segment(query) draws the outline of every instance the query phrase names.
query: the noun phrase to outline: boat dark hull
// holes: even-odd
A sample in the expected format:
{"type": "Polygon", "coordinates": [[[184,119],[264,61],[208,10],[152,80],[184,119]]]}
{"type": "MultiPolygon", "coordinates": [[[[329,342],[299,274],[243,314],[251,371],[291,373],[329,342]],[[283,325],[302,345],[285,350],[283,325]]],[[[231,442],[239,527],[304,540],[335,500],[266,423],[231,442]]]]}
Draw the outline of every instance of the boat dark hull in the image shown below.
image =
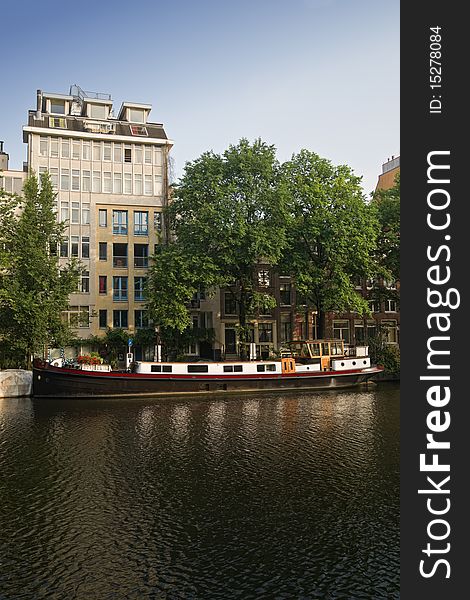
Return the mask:
{"type": "Polygon", "coordinates": [[[363,383],[383,370],[378,367],[354,371],[299,374],[292,374],[256,376],[226,376],[222,377],[198,375],[172,376],[165,375],[124,373],[111,372],[103,373],[51,367],[33,368],[33,397],[79,398],[84,397],[120,397],[153,396],[184,394],[201,394],[233,392],[272,391],[288,389],[305,389],[311,390],[334,389],[353,386],[363,383]]]}

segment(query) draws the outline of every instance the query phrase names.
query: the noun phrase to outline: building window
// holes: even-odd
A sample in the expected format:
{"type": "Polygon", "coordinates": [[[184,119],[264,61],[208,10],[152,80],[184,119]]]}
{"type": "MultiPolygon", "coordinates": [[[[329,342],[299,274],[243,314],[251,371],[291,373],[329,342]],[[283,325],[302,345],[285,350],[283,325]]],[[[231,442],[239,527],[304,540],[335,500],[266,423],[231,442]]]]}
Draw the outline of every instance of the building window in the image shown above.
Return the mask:
{"type": "Polygon", "coordinates": [[[71,256],[74,257],[78,257],[79,255],[79,236],[71,236],[71,256]]]}
{"type": "Polygon", "coordinates": [[[87,225],[89,225],[90,221],[90,207],[89,203],[83,203],[82,206],[82,224],[87,225]]]}
{"type": "Polygon", "coordinates": [[[106,119],[107,115],[106,114],[106,107],[105,105],[97,104],[90,104],[89,107],[89,114],[91,118],[98,119],[106,119]]]}
{"type": "Polygon", "coordinates": [[[140,309],[134,311],[134,315],[135,327],[136,329],[143,328],[147,328],[148,326],[148,320],[147,311],[145,310],[140,310],[140,309]]]}
{"type": "Polygon", "coordinates": [[[154,192],[155,196],[161,196],[163,193],[163,181],[162,176],[158,175],[155,175],[155,185],[154,192]]]}
{"type": "Polygon", "coordinates": [[[155,148],[154,151],[154,164],[161,167],[162,165],[162,150],[159,148],[155,148]]]}
{"type": "Polygon", "coordinates": [[[113,192],[116,194],[122,194],[122,173],[115,172],[113,175],[113,192]]]}
{"type": "Polygon", "coordinates": [[[52,128],[59,128],[66,129],[66,120],[65,118],[51,117],[49,119],[49,127],[52,128]]]}
{"type": "Polygon", "coordinates": [[[85,160],[90,160],[90,142],[83,141],[82,146],[82,159],[85,160]]]}
{"type": "Polygon", "coordinates": [[[291,305],[291,284],[285,283],[284,284],[280,284],[280,301],[281,305],[291,305]]]}
{"type": "Polygon", "coordinates": [[[393,344],[397,343],[398,341],[397,325],[397,321],[393,320],[381,320],[381,324],[383,331],[384,336],[386,343],[393,344]]]}
{"type": "Polygon", "coordinates": [[[128,311],[126,310],[113,310],[113,327],[116,328],[127,328],[128,326],[128,311]]]}
{"type": "Polygon", "coordinates": [[[144,211],[134,211],[134,235],[148,235],[148,212],[144,211]]]}
{"type": "Polygon", "coordinates": [[[366,340],[365,339],[365,330],[364,323],[361,321],[355,321],[354,326],[354,334],[355,344],[358,345],[364,345],[366,340]]]}
{"type": "Polygon", "coordinates": [[[90,255],[90,238],[87,236],[83,236],[82,239],[82,258],[84,258],[88,259],[90,255]]]}
{"type": "Polygon", "coordinates": [[[349,320],[338,320],[333,322],[333,339],[342,339],[346,343],[350,343],[350,337],[349,320]]]}
{"type": "Polygon", "coordinates": [[[144,160],[146,164],[152,164],[152,147],[146,146],[144,149],[144,160]]]}
{"type": "Polygon", "coordinates": [[[148,268],[148,244],[134,244],[134,268],[148,268]]]}
{"type": "Polygon", "coordinates": [[[124,194],[132,194],[132,173],[124,173],[124,194]]]}
{"type": "Polygon", "coordinates": [[[118,268],[127,268],[128,263],[127,260],[127,244],[117,243],[113,243],[113,267],[118,268]]]}
{"type": "Polygon", "coordinates": [[[234,295],[230,292],[225,292],[224,297],[224,313],[227,315],[236,315],[237,313],[236,302],[234,295]]]}
{"type": "Polygon", "coordinates": [[[69,169],[61,169],[60,189],[64,191],[68,191],[70,187],[70,178],[69,169]]]}
{"type": "Polygon", "coordinates": [[[142,185],[142,174],[134,174],[134,191],[135,195],[141,195],[143,194],[142,185]]]}
{"type": "Polygon", "coordinates": [[[102,328],[107,328],[107,310],[105,309],[100,309],[99,312],[99,327],[102,328]]]}
{"type": "Polygon", "coordinates": [[[128,115],[129,121],[131,121],[135,123],[144,123],[145,121],[145,115],[144,110],[140,109],[136,109],[130,108],[128,110],[128,115]]]}
{"type": "Polygon", "coordinates": [[[281,314],[280,319],[280,342],[286,342],[292,340],[292,322],[290,314],[281,314]]]}
{"type": "Polygon", "coordinates": [[[57,158],[59,155],[59,140],[57,139],[53,139],[51,140],[50,149],[50,156],[53,158],[57,158]]]}
{"type": "Polygon", "coordinates": [[[50,113],[55,114],[65,115],[65,100],[55,99],[51,99],[50,102],[50,113]]]}
{"type": "Polygon", "coordinates": [[[125,210],[113,210],[113,234],[117,234],[126,235],[128,231],[128,212],[125,210]]]}
{"type": "Polygon", "coordinates": [[[113,156],[114,162],[118,163],[122,163],[122,144],[120,144],[114,143],[113,148],[113,156]]]}
{"type": "Polygon", "coordinates": [[[132,135],[137,136],[148,136],[148,132],[146,127],[145,126],[137,125],[130,125],[130,131],[132,135]]]}
{"type": "Polygon", "coordinates": [[[273,340],[273,324],[271,323],[259,323],[258,327],[259,337],[259,342],[272,342],[273,340]]]}
{"type": "Polygon", "coordinates": [[[103,160],[106,161],[111,161],[111,143],[104,143],[103,146],[103,160]]]}
{"type": "Polygon", "coordinates": [[[85,170],[83,171],[82,172],[82,191],[85,192],[90,192],[91,187],[90,185],[91,175],[89,170],[85,170]]]}
{"type": "Polygon", "coordinates": [[[40,137],[40,147],[39,152],[40,156],[48,156],[48,138],[46,137],[40,137]]]}
{"type": "Polygon", "coordinates": [[[100,161],[101,159],[101,143],[99,142],[94,142],[93,145],[93,160],[96,161],[100,161]]]}
{"type": "Polygon", "coordinates": [[[107,242],[99,242],[99,260],[102,261],[106,261],[107,259],[107,242]]]}
{"type": "Polygon", "coordinates": [[[60,245],[60,257],[64,257],[62,258],[68,257],[68,240],[66,239],[62,239],[60,245]]]}
{"type": "Polygon", "coordinates": [[[142,146],[140,145],[135,145],[134,148],[134,162],[137,164],[142,164],[142,146]]]}
{"type": "Polygon", "coordinates": [[[385,312],[397,312],[397,302],[394,300],[386,300],[385,303],[385,312]]]}
{"type": "Polygon", "coordinates": [[[368,301],[369,307],[369,309],[371,313],[375,313],[380,312],[380,304],[378,301],[374,300],[370,300],[368,301]]]}
{"type": "Polygon", "coordinates": [[[72,158],[78,160],[80,159],[81,152],[80,151],[80,141],[73,141],[72,144],[72,158]]]}
{"type": "Polygon", "coordinates": [[[69,306],[67,311],[62,312],[62,316],[63,320],[69,324],[69,326],[76,328],[77,327],[89,327],[89,306],[69,306]]]}
{"type": "Polygon", "coordinates": [[[128,297],[128,276],[113,276],[113,301],[127,301],[128,297]]]}
{"type": "Polygon", "coordinates": [[[103,193],[112,193],[112,185],[111,172],[103,172],[103,193]]]}
{"type": "Polygon", "coordinates": [[[99,226],[102,227],[107,227],[107,209],[99,209],[99,226]]]}
{"type": "Polygon", "coordinates": [[[61,142],[61,157],[64,158],[70,158],[70,141],[67,139],[62,139],[61,142]]]}
{"type": "Polygon", "coordinates": [[[144,277],[134,277],[134,300],[137,301],[144,301],[144,288],[146,280],[146,278],[144,277]]]}
{"type": "Polygon", "coordinates": [[[58,168],[53,168],[51,167],[49,171],[51,179],[51,183],[54,190],[58,190],[58,168]]]}
{"type": "Polygon", "coordinates": [[[63,222],[68,221],[69,217],[69,202],[65,201],[61,201],[61,209],[60,218],[61,222],[63,222]]]}
{"type": "Polygon", "coordinates": [[[107,294],[107,276],[105,275],[100,275],[99,278],[99,294],[107,294]]]}
{"type": "Polygon", "coordinates": [[[377,333],[376,322],[374,321],[368,321],[367,324],[367,340],[369,340],[375,338],[377,333]]]}
{"type": "Polygon", "coordinates": [[[72,191],[79,191],[80,189],[80,171],[78,170],[72,170],[72,172],[71,187],[72,191]]]}
{"type": "Polygon", "coordinates": [[[99,171],[93,171],[92,187],[92,191],[95,193],[100,193],[101,191],[101,172],[99,171]]]}
{"type": "Polygon", "coordinates": [[[162,216],[161,212],[154,212],[154,227],[156,231],[160,232],[162,229],[162,216]]]}
{"type": "Polygon", "coordinates": [[[71,213],[71,223],[74,224],[79,224],[80,222],[80,203],[78,202],[72,202],[71,204],[72,208],[71,213]]]}
{"type": "Polygon", "coordinates": [[[269,272],[268,270],[263,269],[258,271],[258,285],[261,287],[269,287],[270,283],[270,279],[269,272]]]}
{"type": "Polygon", "coordinates": [[[124,149],[124,162],[127,163],[131,163],[132,161],[132,153],[131,146],[125,146],[124,149]]]}
{"type": "Polygon", "coordinates": [[[152,176],[150,175],[145,175],[144,185],[145,183],[144,191],[145,195],[152,195],[153,191],[152,187],[152,176]]]}
{"type": "Polygon", "coordinates": [[[89,271],[83,271],[81,272],[80,281],[80,289],[81,293],[89,293],[90,274],[89,271]]]}

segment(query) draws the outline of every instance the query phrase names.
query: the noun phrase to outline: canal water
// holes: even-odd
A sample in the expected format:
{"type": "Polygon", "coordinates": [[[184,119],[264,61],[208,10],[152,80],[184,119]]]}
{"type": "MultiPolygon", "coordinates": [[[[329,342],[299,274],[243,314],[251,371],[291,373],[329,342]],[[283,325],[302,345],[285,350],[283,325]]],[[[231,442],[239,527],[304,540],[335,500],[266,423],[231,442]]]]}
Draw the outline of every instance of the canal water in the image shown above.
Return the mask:
{"type": "Polygon", "coordinates": [[[391,383],[357,391],[145,400],[54,401],[0,398],[0,600],[215,599],[399,599],[399,388],[391,383]]]}

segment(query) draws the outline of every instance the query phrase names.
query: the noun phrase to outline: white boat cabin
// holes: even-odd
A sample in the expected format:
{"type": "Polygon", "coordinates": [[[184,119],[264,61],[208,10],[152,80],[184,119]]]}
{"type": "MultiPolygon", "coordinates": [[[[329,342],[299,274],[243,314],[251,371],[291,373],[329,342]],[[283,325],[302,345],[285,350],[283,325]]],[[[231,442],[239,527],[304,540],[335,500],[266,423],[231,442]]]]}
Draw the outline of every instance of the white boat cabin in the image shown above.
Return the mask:
{"type": "Polygon", "coordinates": [[[343,340],[302,340],[288,343],[290,350],[282,353],[280,360],[262,361],[198,362],[191,363],[175,362],[135,362],[133,370],[136,373],[146,374],[191,375],[195,377],[207,375],[215,375],[223,377],[244,376],[260,376],[258,377],[297,373],[335,371],[345,371],[369,368],[371,365],[367,347],[357,347],[353,356],[345,352],[343,340]]]}

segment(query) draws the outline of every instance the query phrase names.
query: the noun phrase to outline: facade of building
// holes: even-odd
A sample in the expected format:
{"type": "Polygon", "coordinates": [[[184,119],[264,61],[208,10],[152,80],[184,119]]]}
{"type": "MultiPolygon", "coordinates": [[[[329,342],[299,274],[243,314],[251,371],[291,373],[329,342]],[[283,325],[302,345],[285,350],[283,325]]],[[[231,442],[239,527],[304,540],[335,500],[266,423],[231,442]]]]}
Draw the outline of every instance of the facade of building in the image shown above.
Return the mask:
{"type": "Polygon", "coordinates": [[[64,317],[74,328],[80,339],[102,334],[108,327],[121,327],[132,333],[147,325],[143,288],[154,246],[164,234],[162,210],[168,201],[168,155],[173,143],[167,137],[162,124],[149,121],[150,104],[124,102],[114,117],[112,96],[82,91],[78,86],[72,86],[68,95],[38,91],[36,109],[29,111],[28,123],[23,129],[23,141],[28,145],[28,168],[38,174],[48,171],[57,194],[57,218],[67,223],[66,238],[58,251],[64,260],[74,256],[82,262],[83,268],[79,289],[70,298],[70,306],[64,317]]]}
{"type": "Polygon", "coordinates": [[[23,171],[9,169],[9,155],[4,150],[4,142],[0,140],[0,188],[10,193],[21,195],[23,189],[24,181],[27,175],[26,169],[22,170],[23,171]]]}

